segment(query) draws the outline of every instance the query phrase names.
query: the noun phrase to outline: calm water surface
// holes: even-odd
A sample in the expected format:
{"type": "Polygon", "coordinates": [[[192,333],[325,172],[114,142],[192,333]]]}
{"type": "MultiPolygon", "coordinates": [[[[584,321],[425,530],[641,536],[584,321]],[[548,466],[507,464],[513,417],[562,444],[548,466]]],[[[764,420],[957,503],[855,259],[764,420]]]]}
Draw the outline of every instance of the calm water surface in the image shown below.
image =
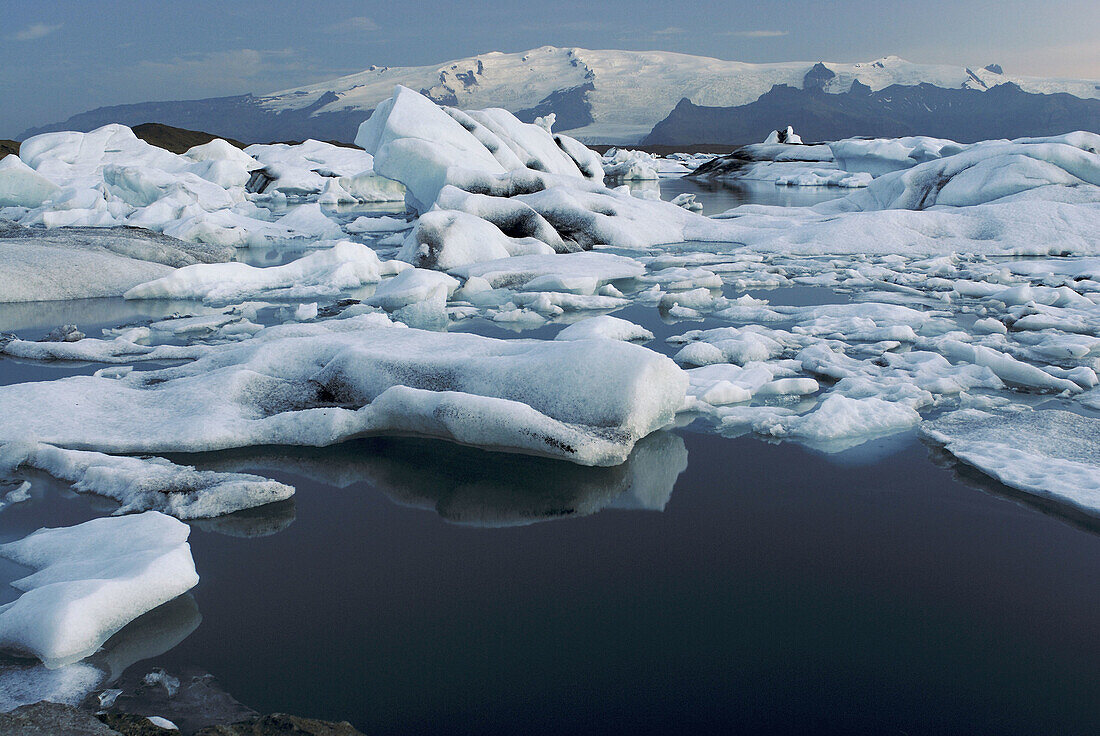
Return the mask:
{"type": "MultiPolygon", "coordinates": [[[[297,486],[295,499],[254,512],[193,524],[191,543],[201,581],[193,594],[198,611],[180,617],[181,644],[131,670],[197,668],[214,674],[229,693],[252,708],[350,721],[366,733],[434,734],[577,733],[1096,733],[1100,679],[1100,538],[1096,524],[1040,505],[954,464],[907,432],[833,456],[750,438],[721,438],[690,426],[648,437],[622,468],[596,469],[417,440],[364,440],[324,449],[257,448],[173,459],[206,468],[260,472],[297,486]]],[[[69,525],[109,512],[112,504],[71,493],[46,478],[35,478],[35,499],[0,511],[0,542],[43,527],[69,525]]],[[[0,329],[30,336],[60,322],[111,324],[183,311],[180,305],[127,305],[119,299],[56,307],[46,318],[0,308],[0,329]]],[[[38,366],[0,359],[0,383],[90,372],[101,366],[38,366]]],[[[655,309],[633,307],[617,312],[660,333],[651,347],[666,351],[662,337],[715,323],[660,323],[655,309]]],[[[848,298],[823,289],[799,287],[760,294],[778,303],[824,303],[848,298]]],[[[18,594],[5,585],[23,571],[0,559],[0,605],[18,594]]],[[[469,329],[509,337],[504,329],[471,322],[469,329]]],[[[523,334],[549,338],[557,326],[523,334]]]]}

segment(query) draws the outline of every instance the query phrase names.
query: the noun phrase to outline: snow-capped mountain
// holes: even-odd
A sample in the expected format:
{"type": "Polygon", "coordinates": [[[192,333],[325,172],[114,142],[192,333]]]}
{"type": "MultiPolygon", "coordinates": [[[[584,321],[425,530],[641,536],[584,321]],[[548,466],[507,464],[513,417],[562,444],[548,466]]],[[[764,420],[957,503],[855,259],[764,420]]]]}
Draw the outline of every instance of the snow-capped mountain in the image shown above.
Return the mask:
{"type": "Polygon", "coordinates": [[[546,46],[520,53],[491,52],[438,65],[411,67],[372,66],[360,73],[260,96],[251,95],[186,102],[148,103],[102,108],[29,133],[68,128],[90,128],[108,122],[135,124],[152,120],[248,140],[322,138],[350,141],[358,125],[399,84],[421,91],[436,101],[465,108],[504,107],[527,119],[553,111],[557,117],[557,129],[589,142],[633,143],[642,139],[684,99],[704,107],[729,107],[749,104],[779,84],[801,89],[808,83],[828,93],[847,93],[856,82],[876,92],[892,85],[928,84],[948,89],[985,90],[1010,81],[1026,92],[1045,94],[1063,92],[1082,98],[1100,98],[1100,82],[1088,80],[1029,78],[1005,74],[995,63],[982,68],[915,64],[893,56],[865,63],[797,62],[755,64],[661,51],[592,50],[546,46]]]}

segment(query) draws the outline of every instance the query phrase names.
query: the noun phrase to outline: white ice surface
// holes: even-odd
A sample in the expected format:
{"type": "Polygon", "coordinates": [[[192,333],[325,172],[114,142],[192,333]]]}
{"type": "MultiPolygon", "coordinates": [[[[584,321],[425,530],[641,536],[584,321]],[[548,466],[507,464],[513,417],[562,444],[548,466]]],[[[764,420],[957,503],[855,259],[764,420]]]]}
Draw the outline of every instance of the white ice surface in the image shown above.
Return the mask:
{"type": "Polygon", "coordinates": [[[101,495],[119,501],[121,505],[116,514],[154,510],[182,519],[212,517],[287,499],[294,493],[293,487],[255,475],[217,473],[174,464],[162,458],[113,456],[95,452],[69,450],[34,442],[12,442],[0,445],[0,473],[12,474],[20,468],[34,468],[71,482],[75,490],[101,495]]]}
{"type": "Polygon", "coordinates": [[[187,539],[191,528],[179,521],[154,511],[136,515],[97,519],[68,528],[42,529],[21,540],[0,546],[0,555],[37,571],[11,584],[25,593],[15,601],[0,608],[0,648],[40,658],[50,669],[67,665],[92,655],[108,638],[138,616],[186,592],[198,582],[187,539]]]}
{"type": "Polygon", "coordinates": [[[70,448],[122,452],[200,451],[259,444],[327,445],[361,435],[407,433],[450,439],[461,443],[557,457],[592,466],[621,463],[638,439],[670,423],[684,401],[688,377],[667,358],[637,345],[608,340],[556,341],[499,340],[463,333],[441,333],[377,326],[384,316],[365,315],[346,319],[269,328],[241,345],[212,346],[207,356],[187,365],[115,378],[81,377],[0,387],[0,414],[12,418],[0,425],[0,440],[33,439],[70,448]]]}
{"type": "Polygon", "coordinates": [[[961,410],[922,425],[921,430],[924,435],[942,444],[955,457],[1013,488],[1073,506],[1092,515],[1100,515],[1100,420],[1061,410],[1051,409],[998,414],[974,410],[961,410]]]}

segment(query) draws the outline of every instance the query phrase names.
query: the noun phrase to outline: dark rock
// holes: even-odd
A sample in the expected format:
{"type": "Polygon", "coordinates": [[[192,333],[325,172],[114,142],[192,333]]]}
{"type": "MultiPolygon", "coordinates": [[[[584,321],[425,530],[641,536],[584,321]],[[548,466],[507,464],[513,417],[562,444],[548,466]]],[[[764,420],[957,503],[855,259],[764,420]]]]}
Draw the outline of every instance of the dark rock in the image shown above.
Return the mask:
{"type": "Polygon", "coordinates": [[[9,713],[0,713],[0,734],[7,736],[118,736],[119,733],[98,720],[95,716],[72,706],[43,701],[35,704],[22,706],[9,713]]]}
{"type": "Polygon", "coordinates": [[[183,733],[190,733],[214,724],[232,723],[259,716],[256,711],[240,703],[222,688],[213,675],[197,670],[181,670],[171,677],[173,688],[164,687],[164,677],[151,678],[148,683],[143,673],[130,671],[112,686],[123,691],[107,710],[112,715],[143,716],[153,714],[166,718],[178,726],[183,733]]]}
{"type": "Polygon", "coordinates": [[[0,160],[10,154],[18,155],[19,151],[20,143],[17,141],[5,139],[0,139],[0,160]]]}
{"type": "Polygon", "coordinates": [[[568,89],[554,91],[543,99],[534,107],[516,111],[516,117],[525,122],[533,122],[535,118],[545,116],[551,113],[556,114],[555,127],[561,130],[569,130],[591,124],[593,120],[588,94],[595,89],[591,81],[568,89]]]}
{"type": "Polygon", "coordinates": [[[803,90],[820,90],[824,88],[825,84],[835,78],[837,74],[822,63],[818,62],[804,76],[803,85],[803,90]]]}
{"type": "Polygon", "coordinates": [[[348,722],[334,722],[303,718],[279,713],[254,718],[228,725],[212,726],[197,732],[194,736],[365,736],[348,722]]]}
{"type": "MultiPolygon", "coordinates": [[[[182,154],[192,147],[205,144],[220,136],[205,132],[176,127],[154,122],[133,125],[132,129],[136,136],[150,144],[177,154],[182,154]]],[[[239,148],[244,148],[246,144],[232,138],[224,138],[227,142],[239,148]]]]}
{"type": "Polygon", "coordinates": [[[120,713],[104,713],[95,716],[104,724],[123,736],[163,736],[167,734],[180,734],[177,730],[163,728],[152,723],[146,716],[120,713]]]}
{"type": "Polygon", "coordinates": [[[78,329],[76,324],[67,324],[55,328],[43,338],[43,342],[75,342],[83,339],[87,336],[78,329]]]}

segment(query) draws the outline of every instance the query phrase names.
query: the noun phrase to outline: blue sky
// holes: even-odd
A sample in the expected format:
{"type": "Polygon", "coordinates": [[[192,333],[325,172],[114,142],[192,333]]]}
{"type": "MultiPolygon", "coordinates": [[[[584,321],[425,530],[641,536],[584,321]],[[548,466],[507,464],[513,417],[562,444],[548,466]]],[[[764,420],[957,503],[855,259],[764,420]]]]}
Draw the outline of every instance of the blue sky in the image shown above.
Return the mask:
{"type": "Polygon", "coordinates": [[[1092,1],[1044,2],[965,0],[790,1],[655,3],[620,0],[608,2],[451,2],[432,0],[404,3],[327,2],[323,4],[264,0],[168,2],[22,1],[0,0],[0,94],[0,138],[16,137],[27,127],[53,122],[97,106],[133,102],[267,92],[358,71],[371,65],[431,64],[486,51],[518,51],[546,44],[592,48],[659,49],[746,61],[862,61],[894,53],[915,62],[977,65],[998,62],[1010,73],[1100,79],[1100,4],[1092,1]]]}

